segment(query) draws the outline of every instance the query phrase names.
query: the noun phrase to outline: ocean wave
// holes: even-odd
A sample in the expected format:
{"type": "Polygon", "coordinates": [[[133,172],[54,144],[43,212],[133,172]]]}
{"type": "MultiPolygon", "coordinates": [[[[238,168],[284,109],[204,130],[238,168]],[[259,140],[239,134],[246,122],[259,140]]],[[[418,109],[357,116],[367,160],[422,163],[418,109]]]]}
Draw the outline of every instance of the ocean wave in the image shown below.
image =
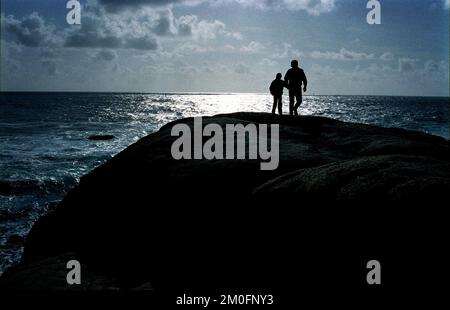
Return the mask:
{"type": "Polygon", "coordinates": [[[162,103],[171,103],[175,102],[174,99],[170,98],[152,98],[151,102],[162,103]]]}

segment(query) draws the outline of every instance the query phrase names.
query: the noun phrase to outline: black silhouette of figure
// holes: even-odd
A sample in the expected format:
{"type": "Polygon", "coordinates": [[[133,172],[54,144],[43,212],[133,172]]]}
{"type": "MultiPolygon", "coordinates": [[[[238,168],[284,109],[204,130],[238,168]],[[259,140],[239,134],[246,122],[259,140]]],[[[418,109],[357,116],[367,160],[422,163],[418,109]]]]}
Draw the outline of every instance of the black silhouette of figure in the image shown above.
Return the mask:
{"type": "Polygon", "coordinates": [[[282,79],[282,75],[281,73],[277,73],[276,78],[277,79],[273,80],[270,86],[270,93],[272,94],[273,98],[273,103],[272,114],[275,114],[276,109],[278,106],[278,112],[281,116],[282,114],[282,99],[283,91],[285,86],[285,82],[282,79]]]}
{"type": "Polygon", "coordinates": [[[303,84],[303,91],[306,92],[307,90],[307,79],[303,69],[299,68],[298,60],[292,60],[291,67],[287,72],[285,76],[285,80],[286,86],[289,90],[289,111],[290,115],[298,115],[298,109],[302,101],[302,82],[303,84]],[[296,102],[294,106],[294,99],[296,102]]]}

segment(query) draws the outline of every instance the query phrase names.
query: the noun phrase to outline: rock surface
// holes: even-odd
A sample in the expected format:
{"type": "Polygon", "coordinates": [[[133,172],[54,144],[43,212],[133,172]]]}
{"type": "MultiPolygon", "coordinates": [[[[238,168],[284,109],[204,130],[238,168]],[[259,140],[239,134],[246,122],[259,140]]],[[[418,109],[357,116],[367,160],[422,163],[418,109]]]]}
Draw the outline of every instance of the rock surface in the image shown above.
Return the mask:
{"type": "Polygon", "coordinates": [[[75,253],[67,253],[62,255],[41,260],[32,264],[22,265],[16,266],[9,269],[4,273],[0,282],[0,289],[5,290],[13,288],[27,291],[34,290],[40,291],[55,290],[61,291],[80,290],[118,290],[119,288],[117,281],[100,274],[90,273],[84,264],[81,267],[83,271],[81,285],[68,285],[66,280],[67,272],[69,271],[66,267],[67,262],[76,258],[75,253]]]}
{"type": "MultiPolygon", "coordinates": [[[[293,260],[298,257],[293,246],[300,236],[306,245],[313,225],[315,230],[334,222],[332,218],[335,211],[330,211],[330,221],[323,217],[317,220],[309,214],[298,217],[295,212],[311,207],[311,202],[328,201],[371,205],[378,201],[384,206],[394,205],[398,207],[414,201],[440,202],[450,190],[450,156],[449,142],[444,139],[418,132],[342,122],[321,117],[303,116],[299,117],[277,116],[261,113],[236,113],[203,118],[203,124],[214,123],[221,125],[241,123],[280,124],[280,167],[273,171],[261,171],[259,160],[173,160],[170,151],[175,137],[171,137],[171,126],[181,122],[193,126],[193,119],[184,119],[164,126],[159,131],[140,140],[107,162],[82,178],[79,185],[68,194],[55,210],[36,222],[27,239],[22,262],[23,266],[33,266],[43,260],[73,251],[89,269],[115,279],[121,288],[134,288],[150,281],[157,287],[192,285],[195,278],[195,284],[221,285],[225,283],[246,285],[245,278],[261,284],[261,268],[266,269],[264,277],[270,278],[269,273],[278,274],[285,267],[267,254],[267,248],[278,257],[286,256],[293,260]],[[205,266],[220,266],[221,274],[213,273],[205,266]],[[300,225],[307,217],[310,223],[300,225]]],[[[332,250],[336,237],[331,234],[314,243],[332,250]]],[[[353,234],[347,234],[348,240],[352,240],[353,234]]]]}

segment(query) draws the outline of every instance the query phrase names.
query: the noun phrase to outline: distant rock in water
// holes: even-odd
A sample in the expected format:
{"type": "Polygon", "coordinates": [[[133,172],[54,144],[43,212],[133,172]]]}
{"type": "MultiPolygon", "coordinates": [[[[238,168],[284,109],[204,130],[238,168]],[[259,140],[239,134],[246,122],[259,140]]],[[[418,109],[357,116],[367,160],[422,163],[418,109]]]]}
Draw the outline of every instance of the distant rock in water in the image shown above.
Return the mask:
{"type": "MultiPolygon", "coordinates": [[[[26,240],[21,266],[38,265],[71,252],[75,253],[91,272],[101,274],[110,279],[116,279],[120,288],[134,288],[149,283],[156,288],[205,286],[222,287],[262,287],[278,276],[292,275],[296,281],[309,281],[308,269],[294,277],[297,271],[292,268],[300,258],[298,253],[307,246],[321,252],[324,259],[338,252],[343,262],[352,261],[346,255],[355,251],[354,237],[368,232],[368,217],[384,212],[390,216],[396,210],[414,211],[411,203],[425,202],[426,208],[420,208],[422,217],[429,206],[442,205],[450,191],[450,155],[449,142],[442,138],[417,132],[344,122],[326,118],[309,116],[293,117],[287,116],[277,117],[264,113],[236,113],[203,118],[204,126],[213,122],[224,128],[226,124],[280,124],[280,162],[277,170],[262,171],[258,160],[174,160],[171,155],[171,147],[176,138],[171,136],[172,124],[185,122],[192,128],[193,118],[179,120],[140,140],[82,178],[78,186],[71,190],[55,210],[37,221],[26,240]],[[370,215],[362,218],[362,229],[349,225],[359,221],[342,220],[365,209],[370,215]],[[312,238],[330,230],[319,242],[312,238]]],[[[393,248],[391,253],[411,254],[425,238],[414,238],[414,245],[393,248]]],[[[333,260],[324,262],[322,270],[311,269],[312,277],[328,279],[327,266],[340,264],[333,260]]],[[[29,288],[22,277],[15,281],[13,269],[8,275],[8,285],[29,288]]],[[[380,224],[374,233],[380,228],[387,234],[389,228],[380,224]]],[[[372,251],[376,244],[367,239],[372,251]]],[[[411,232],[403,230],[402,235],[412,236],[411,232]]],[[[38,277],[45,276],[41,269],[38,277]]]]}
{"type": "Polygon", "coordinates": [[[98,141],[102,141],[111,140],[115,138],[115,136],[113,135],[92,135],[88,137],[89,140],[98,141]]]}

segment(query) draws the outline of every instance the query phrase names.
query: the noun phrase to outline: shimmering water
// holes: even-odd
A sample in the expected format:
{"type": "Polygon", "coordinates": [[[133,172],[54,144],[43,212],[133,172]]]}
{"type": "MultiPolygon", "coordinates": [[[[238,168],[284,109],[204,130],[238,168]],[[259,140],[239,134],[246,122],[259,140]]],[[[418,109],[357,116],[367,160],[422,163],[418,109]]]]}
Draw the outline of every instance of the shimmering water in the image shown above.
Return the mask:
{"type": "MultiPolygon", "coordinates": [[[[56,93],[1,93],[0,99],[0,271],[18,261],[22,250],[21,238],[27,234],[33,223],[50,206],[63,197],[66,192],[76,184],[81,176],[107,160],[138,139],[156,130],[164,124],[182,117],[208,115],[240,111],[271,111],[271,96],[264,94],[166,94],[56,93]],[[116,138],[109,141],[91,141],[86,138],[96,134],[113,134],[116,138]]],[[[325,116],[342,120],[417,130],[449,138],[449,98],[402,97],[336,96],[307,96],[300,110],[301,114],[325,116]]],[[[284,110],[287,111],[287,98],[284,98],[284,110]]]]}

